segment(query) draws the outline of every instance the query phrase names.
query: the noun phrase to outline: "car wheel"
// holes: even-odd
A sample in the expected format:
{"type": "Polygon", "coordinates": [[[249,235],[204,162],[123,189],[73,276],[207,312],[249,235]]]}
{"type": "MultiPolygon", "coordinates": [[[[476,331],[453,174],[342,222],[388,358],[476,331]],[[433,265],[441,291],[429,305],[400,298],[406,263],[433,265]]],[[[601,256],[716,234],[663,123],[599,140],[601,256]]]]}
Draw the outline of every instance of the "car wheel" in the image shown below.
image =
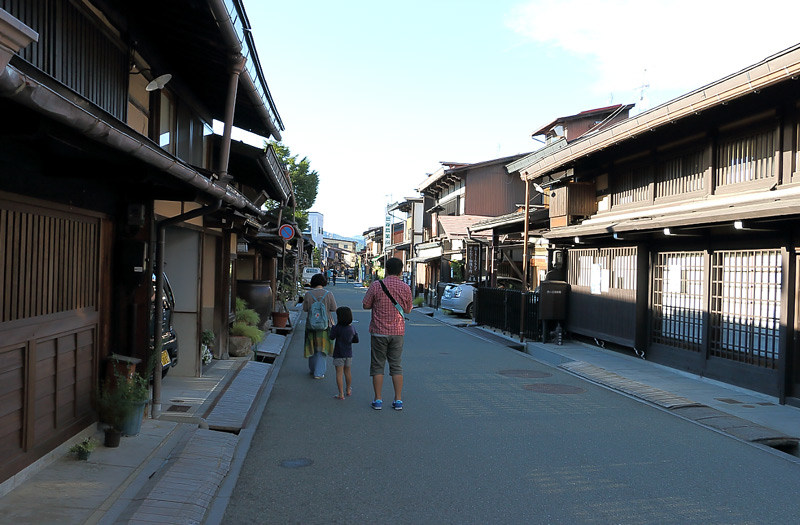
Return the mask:
{"type": "Polygon", "coordinates": [[[470,303],[467,307],[465,311],[465,315],[470,318],[474,317],[473,316],[473,303],[470,303]]]}

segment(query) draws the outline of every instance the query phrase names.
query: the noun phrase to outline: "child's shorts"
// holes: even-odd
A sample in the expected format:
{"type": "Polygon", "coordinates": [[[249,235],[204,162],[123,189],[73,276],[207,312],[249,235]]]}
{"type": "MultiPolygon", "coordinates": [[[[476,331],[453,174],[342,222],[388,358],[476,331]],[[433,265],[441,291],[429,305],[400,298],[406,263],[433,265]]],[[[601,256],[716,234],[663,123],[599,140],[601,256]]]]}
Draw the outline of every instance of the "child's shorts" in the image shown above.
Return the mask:
{"type": "Polygon", "coordinates": [[[334,358],[333,361],[333,365],[336,367],[340,367],[342,366],[347,367],[351,367],[352,363],[352,357],[348,357],[350,358],[334,358]]]}

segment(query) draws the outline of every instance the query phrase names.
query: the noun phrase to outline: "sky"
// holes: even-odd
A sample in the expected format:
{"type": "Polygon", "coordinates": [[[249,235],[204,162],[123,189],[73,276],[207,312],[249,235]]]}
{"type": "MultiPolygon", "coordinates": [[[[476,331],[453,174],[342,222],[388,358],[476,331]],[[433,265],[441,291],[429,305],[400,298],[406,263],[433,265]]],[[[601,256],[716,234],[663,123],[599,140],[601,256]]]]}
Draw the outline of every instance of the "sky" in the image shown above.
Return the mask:
{"type": "Polygon", "coordinates": [[[475,163],[533,151],[542,146],[530,134],[556,118],[614,104],[636,103],[631,116],[720,79],[799,43],[800,0],[535,0],[438,0],[393,2],[350,0],[286,0],[282,1],[244,0],[259,56],[272,96],[285,127],[281,141],[299,158],[307,157],[320,178],[317,200],[311,210],[324,214],[324,231],[351,237],[384,223],[386,205],[419,195],[416,188],[444,162],[475,163]]]}

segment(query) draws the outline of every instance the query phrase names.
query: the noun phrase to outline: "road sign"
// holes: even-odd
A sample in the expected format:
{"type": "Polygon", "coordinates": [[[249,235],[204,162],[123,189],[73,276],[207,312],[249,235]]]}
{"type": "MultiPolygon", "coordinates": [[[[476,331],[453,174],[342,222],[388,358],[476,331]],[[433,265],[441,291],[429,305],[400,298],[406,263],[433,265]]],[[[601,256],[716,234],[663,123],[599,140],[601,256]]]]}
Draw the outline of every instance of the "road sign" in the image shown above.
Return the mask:
{"type": "Polygon", "coordinates": [[[288,224],[285,224],[280,227],[279,232],[280,237],[287,241],[291,240],[294,237],[295,231],[294,227],[288,224]]]}

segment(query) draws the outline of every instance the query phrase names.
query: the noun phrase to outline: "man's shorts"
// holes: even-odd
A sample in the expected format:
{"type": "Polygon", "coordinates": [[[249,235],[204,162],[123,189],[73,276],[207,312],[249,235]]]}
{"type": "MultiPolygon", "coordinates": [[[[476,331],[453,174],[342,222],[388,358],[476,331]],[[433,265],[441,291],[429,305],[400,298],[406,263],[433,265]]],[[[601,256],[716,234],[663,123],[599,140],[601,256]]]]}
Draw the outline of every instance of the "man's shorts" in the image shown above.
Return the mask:
{"type": "Polygon", "coordinates": [[[401,357],[403,348],[404,336],[400,335],[381,336],[371,335],[371,353],[370,376],[383,375],[385,372],[385,364],[388,359],[389,365],[389,371],[390,375],[402,375],[401,357]]]}
{"type": "Polygon", "coordinates": [[[351,367],[352,363],[352,357],[348,357],[350,358],[333,358],[333,363],[334,367],[351,367]]]}

